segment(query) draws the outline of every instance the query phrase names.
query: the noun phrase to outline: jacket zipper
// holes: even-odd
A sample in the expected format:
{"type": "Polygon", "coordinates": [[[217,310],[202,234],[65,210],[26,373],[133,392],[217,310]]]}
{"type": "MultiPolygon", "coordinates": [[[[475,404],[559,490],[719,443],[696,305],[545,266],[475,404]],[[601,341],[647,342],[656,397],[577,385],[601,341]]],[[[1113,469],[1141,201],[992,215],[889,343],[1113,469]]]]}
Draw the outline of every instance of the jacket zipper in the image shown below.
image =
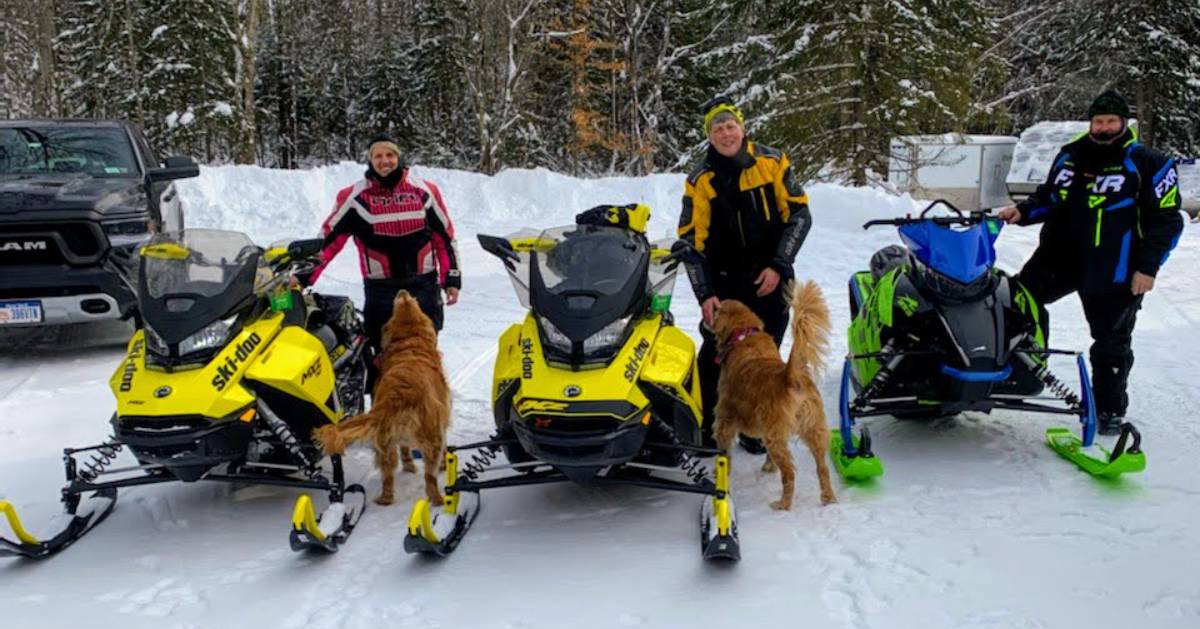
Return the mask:
{"type": "Polygon", "coordinates": [[[744,231],[742,218],[742,214],[741,210],[735,210],[738,226],[740,236],[743,247],[749,246],[748,245],[744,231]]]}

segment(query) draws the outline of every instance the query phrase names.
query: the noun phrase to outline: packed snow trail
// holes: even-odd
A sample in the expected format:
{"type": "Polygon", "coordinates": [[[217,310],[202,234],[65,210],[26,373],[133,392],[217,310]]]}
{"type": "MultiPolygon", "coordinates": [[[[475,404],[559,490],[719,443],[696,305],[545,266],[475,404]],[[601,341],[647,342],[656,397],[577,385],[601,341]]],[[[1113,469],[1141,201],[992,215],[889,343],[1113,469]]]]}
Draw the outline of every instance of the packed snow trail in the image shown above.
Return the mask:
{"type": "MultiPolygon", "coordinates": [[[[1149,463],[1145,474],[1111,483],[1092,480],[1043,445],[1044,428],[1074,421],[1015,413],[975,414],[929,423],[868,420],[888,473],[872,486],[850,486],[835,480],[839,503],[821,508],[810,457],[797,445],[798,484],[794,510],[780,514],[767,507],[778,491],[778,477],[761,474],[756,457],[733,453],[743,561],[735,565],[709,565],[700,560],[697,527],[699,498],[631,488],[527,487],[485,493],[480,517],[454,556],[440,561],[403,554],[402,541],[409,506],[423,491],[416,475],[400,474],[396,506],[370,506],[354,535],[335,556],[293,555],[286,540],[294,490],[198,483],[125,489],[110,519],[62,555],[43,562],[0,561],[0,602],[8,627],[197,627],[672,627],[774,625],[849,627],[1200,627],[1200,585],[1193,575],[1200,544],[1192,529],[1200,514],[1200,489],[1193,477],[1198,394],[1193,357],[1200,352],[1200,295],[1191,274],[1200,260],[1194,225],[1190,225],[1139,316],[1130,415],[1142,427],[1149,463]]],[[[441,345],[455,393],[452,443],[485,437],[493,426],[488,397],[496,337],[524,315],[500,263],[474,245],[476,235],[568,223],[577,212],[597,204],[643,202],[654,208],[650,237],[668,236],[678,216],[682,176],[579,180],[543,171],[507,171],[495,177],[435,169],[416,169],[443,188],[458,234],[465,277],[461,303],[448,309],[441,345]]],[[[106,436],[114,402],[106,384],[123,351],[122,329],[117,325],[0,336],[0,498],[12,500],[32,527],[58,511],[62,446],[94,443],[106,436]]],[[[313,234],[332,206],[335,191],[361,175],[362,166],[345,164],[307,171],[276,171],[251,167],[211,167],[181,186],[191,225],[242,230],[260,243],[313,234]]],[[[819,185],[809,189],[815,225],[797,261],[797,275],[822,284],[834,318],[834,341],[822,387],[832,421],[847,316],[846,281],[878,247],[898,241],[893,229],[860,230],[864,220],[919,210],[914,202],[872,190],[819,185]]],[[[1077,298],[1052,306],[1053,346],[1085,350],[1089,341],[1077,298]]],[[[1017,270],[1036,242],[1037,229],[1004,230],[998,243],[1001,268],[1017,270]]],[[[355,254],[345,250],[318,288],[362,298],[355,254]]],[[[694,336],[699,313],[684,276],[679,277],[672,307],[680,327],[694,336]]],[[[380,484],[368,450],[348,455],[348,475],[374,495],[380,484]]],[[[1073,383],[1068,360],[1055,369],[1073,383]]]]}

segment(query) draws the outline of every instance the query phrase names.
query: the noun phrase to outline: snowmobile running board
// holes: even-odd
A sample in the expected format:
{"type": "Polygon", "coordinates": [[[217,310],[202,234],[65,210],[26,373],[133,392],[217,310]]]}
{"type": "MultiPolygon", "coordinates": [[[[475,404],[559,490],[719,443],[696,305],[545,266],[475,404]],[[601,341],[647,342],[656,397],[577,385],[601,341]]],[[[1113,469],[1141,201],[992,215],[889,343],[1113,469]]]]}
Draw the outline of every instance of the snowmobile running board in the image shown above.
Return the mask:
{"type": "Polygon", "coordinates": [[[297,500],[293,509],[292,524],[289,539],[290,546],[293,551],[316,550],[332,553],[337,552],[341,544],[348,538],[366,510],[366,493],[362,485],[354,484],[347,487],[340,501],[331,503],[322,514],[319,520],[316,516],[311,497],[307,494],[302,494],[297,500]],[[358,504],[348,507],[345,499],[347,494],[356,494],[359,498],[358,504]]]}
{"type": "MultiPolygon", "coordinates": [[[[480,492],[484,489],[563,482],[571,480],[559,470],[525,472],[520,475],[484,480],[475,480],[479,473],[487,470],[486,461],[494,459],[495,453],[505,441],[495,440],[460,447],[455,450],[478,449],[482,452],[465,465],[466,472],[460,479],[458,454],[453,450],[447,449],[445,498],[441,511],[435,513],[429,499],[422,498],[415,503],[410,514],[404,546],[406,552],[446,556],[455,550],[478,515],[480,508],[480,492]]],[[[707,480],[691,484],[663,479],[596,476],[593,480],[599,484],[623,484],[690,493],[699,493],[708,496],[701,508],[701,550],[705,559],[740,560],[735,508],[729,490],[729,458],[718,454],[715,463],[716,467],[715,482],[707,480]]],[[[527,467],[548,465],[534,462],[521,465],[527,467]]],[[[696,470],[684,468],[691,476],[696,470]]]]}
{"type": "Polygon", "coordinates": [[[117,496],[117,488],[106,488],[97,491],[94,495],[89,497],[74,509],[61,514],[57,518],[70,518],[52,538],[43,541],[34,536],[25,529],[13,505],[7,501],[0,501],[0,510],[17,540],[10,540],[0,534],[0,556],[16,556],[34,559],[43,559],[53,555],[64,549],[87,533],[109,515],[114,508],[117,496]]]}

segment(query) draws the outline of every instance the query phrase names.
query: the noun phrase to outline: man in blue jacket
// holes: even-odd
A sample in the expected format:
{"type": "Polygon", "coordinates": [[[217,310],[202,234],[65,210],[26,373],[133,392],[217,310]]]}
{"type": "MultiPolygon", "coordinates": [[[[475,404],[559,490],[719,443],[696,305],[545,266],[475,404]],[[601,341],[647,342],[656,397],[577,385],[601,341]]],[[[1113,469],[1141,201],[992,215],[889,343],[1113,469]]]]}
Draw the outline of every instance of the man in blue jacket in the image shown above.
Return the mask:
{"type": "Polygon", "coordinates": [[[1154,288],[1156,274],[1177,242],[1183,227],[1178,177],[1174,160],[1142,145],[1127,124],[1131,114],[1127,102],[1111,89],[1098,96],[1088,110],[1090,131],[1062,148],[1055,160],[1045,183],[1017,206],[1002,209],[998,215],[1007,222],[1023,225],[1043,223],[1039,245],[1018,276],[1040,304],[1048,304],[1077,291],[1093,338],[1090,355],[1100,435],[1118,434],[1128,406],[1127,381],[1134,359],[1130,342],[1143,296],[1154,288]]]}

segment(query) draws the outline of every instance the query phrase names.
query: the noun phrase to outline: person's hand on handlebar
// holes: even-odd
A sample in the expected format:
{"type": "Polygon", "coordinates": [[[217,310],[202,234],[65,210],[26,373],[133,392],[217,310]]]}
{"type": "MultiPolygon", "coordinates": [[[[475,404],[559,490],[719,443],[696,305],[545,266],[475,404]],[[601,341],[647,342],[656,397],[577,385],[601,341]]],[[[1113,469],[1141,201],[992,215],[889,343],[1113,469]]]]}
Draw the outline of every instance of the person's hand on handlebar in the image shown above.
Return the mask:
{"type": "Polygon", "coordinates": [[[998,218],[1005,221],[1008,224],[1016,224],[1021,220],[1022,216],[1020,211],[1015,206],[1008,206],[1000,209],[997,214],[998,218]]]}

